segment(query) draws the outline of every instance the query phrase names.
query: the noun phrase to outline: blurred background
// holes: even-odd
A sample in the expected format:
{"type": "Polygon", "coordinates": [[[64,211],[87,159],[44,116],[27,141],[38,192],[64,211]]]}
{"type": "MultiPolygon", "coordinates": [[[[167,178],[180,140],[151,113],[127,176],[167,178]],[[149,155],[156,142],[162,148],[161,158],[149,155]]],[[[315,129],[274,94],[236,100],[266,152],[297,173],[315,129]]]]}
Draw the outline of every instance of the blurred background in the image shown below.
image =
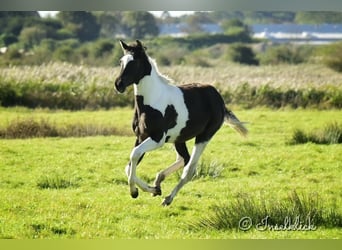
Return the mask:
{"type": "Polygon", "coordinates": [[[285,63],[296,64],[308,62],[323,63],[338,71],[342,71],[342,47],[340,42],[342,38],[342,12],[281,12],[213,11],[209,12],[179,11],[153,11],[149,12],[137,11],[97,11],[93,12],[77,11],[36,11],[26,12],[20,11],[6,12],[2,11],[0,15],[0,65],[38,65],[52,61],[58,61],[89,65],[106,66],[116,64],[121,55],[121,51],[117,43],[118,39],[134,40],[143,39],[151,55],[157,57],[158,64],[167,65],[192,64],[202,66],[209,66],[218,62],[230,61],[243,64],[256,65],[261,65],[285,63]]]}

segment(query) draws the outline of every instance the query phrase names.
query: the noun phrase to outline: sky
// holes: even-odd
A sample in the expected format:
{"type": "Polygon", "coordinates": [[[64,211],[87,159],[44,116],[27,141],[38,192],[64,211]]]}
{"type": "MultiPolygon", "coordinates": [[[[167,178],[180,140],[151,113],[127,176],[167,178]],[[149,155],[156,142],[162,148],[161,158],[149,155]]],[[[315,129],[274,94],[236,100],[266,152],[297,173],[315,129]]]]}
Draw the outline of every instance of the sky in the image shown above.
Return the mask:
{"type": "MultiPolygon", "coordinates": [[[[172,15],[170,16],[177,17],[186,14],[191,14],[195,11],[170,11],[168,12],[172,15]]],[[[41,14],[40,15],[44,17],[49,15],[52,16],[56,15],[59,12],[57,11],[37,11],[41,14]]],[[[164,11],[150,11],[152,14],[158,17],[160,17],[163,12],[164,11]]]]}

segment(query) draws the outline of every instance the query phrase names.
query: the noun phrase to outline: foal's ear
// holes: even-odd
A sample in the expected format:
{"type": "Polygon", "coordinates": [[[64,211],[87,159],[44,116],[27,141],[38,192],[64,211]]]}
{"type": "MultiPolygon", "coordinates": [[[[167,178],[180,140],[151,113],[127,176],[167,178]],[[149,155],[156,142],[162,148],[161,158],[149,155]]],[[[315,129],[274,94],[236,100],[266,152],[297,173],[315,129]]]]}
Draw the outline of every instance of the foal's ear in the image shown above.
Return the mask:
{"type": "Polygon", "coordinates": [[[141,50],[145,50],[148,49],[144,46],[142,44],[140,40],[136,40],[137,47],[143,49],[141,50]]]}
{"type": "Polygon", "coordinates": [[[130,46],[129,46],[124,42],[121,40],[120,39],[120,44],[123,51],[126,52],[124,51],[129,51],[130,50],[130,46]]]}

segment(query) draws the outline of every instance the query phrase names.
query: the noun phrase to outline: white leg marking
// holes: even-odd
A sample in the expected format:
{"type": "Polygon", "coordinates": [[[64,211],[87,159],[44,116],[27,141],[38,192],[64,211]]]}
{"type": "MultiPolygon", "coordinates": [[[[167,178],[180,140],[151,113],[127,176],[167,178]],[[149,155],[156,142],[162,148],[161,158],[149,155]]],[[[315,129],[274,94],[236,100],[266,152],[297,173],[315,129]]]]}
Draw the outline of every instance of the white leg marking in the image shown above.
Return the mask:
{"type": "Polygon", "coordinates": [[[206,146],[208,142],[203,142],[205,143],[199,143],[195,145],[193,149],[192,154],[188,163],[184,168],[181,178],[179,182],[173,190],[170,195],[165,198],[162,204],[162,205],[167,206],[165,205],[170,205],[174,198],[182,187],[189,181],[191,180],[196,170],[196,168],[198,161],[206,146]]]}
{"type": "Polygon", "coordinates": [[[126,173],[128,176],[128,182],[130,186],[131,195],[134,196],[135,193],[137,196],[137,190],[135,186],[136,183],[143,191],[154,193],[154,188],[148,186],[148,184],[136,177],[136,171],[137,163],[140,157],[146,152],[151,151],[162,146],[164,143],[164,138],[161,139],[160,142],[156,142],[149,137],[144,141],[133,149],[130,156],[130,162],[131,162],[130,166],[126,166],[126,173]]]}

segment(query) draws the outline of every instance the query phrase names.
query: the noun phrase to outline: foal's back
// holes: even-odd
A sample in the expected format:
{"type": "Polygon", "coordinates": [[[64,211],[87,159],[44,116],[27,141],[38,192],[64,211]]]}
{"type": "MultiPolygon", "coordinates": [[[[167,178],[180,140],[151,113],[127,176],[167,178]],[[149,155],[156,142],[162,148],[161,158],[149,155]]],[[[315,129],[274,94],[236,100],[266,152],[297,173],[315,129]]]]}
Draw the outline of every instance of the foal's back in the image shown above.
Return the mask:
{"type": "Polygon", "coordinates": [[[213,86],[193,83],[179,86],[182,92],[184,97],[184,101],[189,113],[189,119],[186,125],[177,141],[185,141],[194,137],[198,138],[200,142],[209,140],[221,126],[223,122],[225,113],[225,107],[224,102],[220,94],[213,86]]]}

